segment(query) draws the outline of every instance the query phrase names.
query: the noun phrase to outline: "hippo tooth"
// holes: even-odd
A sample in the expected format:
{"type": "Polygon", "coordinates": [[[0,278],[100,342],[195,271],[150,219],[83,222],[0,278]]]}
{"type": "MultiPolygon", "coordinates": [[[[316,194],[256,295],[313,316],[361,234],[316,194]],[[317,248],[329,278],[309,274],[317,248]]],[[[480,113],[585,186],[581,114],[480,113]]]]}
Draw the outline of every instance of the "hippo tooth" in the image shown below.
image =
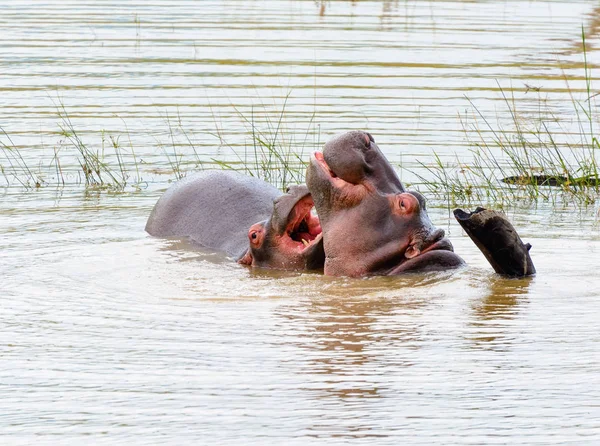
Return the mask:
{"type": "Polygon", "coordinates": [[[302,243],[306,246],[310,245],[309,244],[309,242],[307,240],[303,239],[302,238],[302,243]]]}

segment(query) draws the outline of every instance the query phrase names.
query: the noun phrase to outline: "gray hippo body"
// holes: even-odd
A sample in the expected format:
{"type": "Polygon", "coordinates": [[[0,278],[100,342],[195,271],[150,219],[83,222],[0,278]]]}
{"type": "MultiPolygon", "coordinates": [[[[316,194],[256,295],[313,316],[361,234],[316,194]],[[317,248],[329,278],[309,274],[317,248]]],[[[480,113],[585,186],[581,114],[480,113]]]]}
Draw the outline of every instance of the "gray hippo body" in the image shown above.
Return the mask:
{"type": "Polygon", "coordinates": [[[157,237],[184,237],[204,247],[224,252],[237,260],[245,254],[248,248],[247,231],[253,224],[270,218],[273,210],[273,201],[283,193],[266,182],[231,171],[205,171],[185,177],[169,188],[156,204],[149,218],[145,228],[148,233],[157,237]]]}
{"type": "Polygon", "coordinates": [[[203,247],[224,252],[242,264],[283,269],[318,269],[323,267],[324,255],[318,218],[309,212],[314,204],[306,186],[293,186],[286,194],[262,180],[232,171],[215,171],[203,171],[189,176],[172,185],[157,202],[146,224],[146,231],[152,236],[186,238],[203,247]]]}

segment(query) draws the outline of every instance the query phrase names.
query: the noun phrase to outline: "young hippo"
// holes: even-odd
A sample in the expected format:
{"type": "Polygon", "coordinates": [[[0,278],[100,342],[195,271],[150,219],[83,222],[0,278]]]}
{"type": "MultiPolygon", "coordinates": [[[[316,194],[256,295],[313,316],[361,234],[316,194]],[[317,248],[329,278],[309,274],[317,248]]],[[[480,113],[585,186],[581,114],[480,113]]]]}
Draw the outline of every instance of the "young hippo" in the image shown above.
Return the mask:
{"type": "Polygon", "coordinates": [[[424,196],[418,193],[406,191],[389,163],[368,132],[352,131],[335,138],[327,143],[322,152],[316,152],[311,158],[307,173],[307,184],[313,198],[323,232],[325,255],[325,275],[358,277],[372,275],[394,275],[411,271],[428,271],[454,268],[464,264],[463,260],[453,252],[453,248],[443,231],[434,227],[427,214],[424,196]]]}
{"type": "Polygon", "coordinates": [[[259,179],[231,171],[205,171],[184,178],[169,188],[156,204],[146,224],[146,232],[157,237],[184,237],[204,247],[224,252],[242,264],[260,267],[293,270],[323,269],[324,255],[319,219],[311,213],[313,202],[307,187],[303,185],[293,186],[284,194],[273,186],[259,179]]]}

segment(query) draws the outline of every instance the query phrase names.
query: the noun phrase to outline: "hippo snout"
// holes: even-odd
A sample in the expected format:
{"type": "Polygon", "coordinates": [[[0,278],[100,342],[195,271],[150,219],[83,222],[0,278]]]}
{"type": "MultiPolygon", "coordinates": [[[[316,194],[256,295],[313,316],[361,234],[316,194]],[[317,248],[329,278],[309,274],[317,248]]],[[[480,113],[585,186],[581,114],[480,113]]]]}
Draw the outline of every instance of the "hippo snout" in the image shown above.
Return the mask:
{"type": "Polygon", "coordinates": [[[442,229],[434,229],[423,241],[421,250],[421,254],[431,251],[436,250],[440,250],[453,251],[453,247],[450,241],[445,236],[445,231],[442,229]]]}

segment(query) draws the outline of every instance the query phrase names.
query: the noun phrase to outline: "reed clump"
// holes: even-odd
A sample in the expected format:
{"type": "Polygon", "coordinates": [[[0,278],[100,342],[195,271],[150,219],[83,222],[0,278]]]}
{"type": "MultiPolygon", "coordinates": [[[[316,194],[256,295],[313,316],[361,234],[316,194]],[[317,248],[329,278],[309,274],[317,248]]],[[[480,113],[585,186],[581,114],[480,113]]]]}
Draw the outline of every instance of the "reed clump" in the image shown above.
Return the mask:
{"type": "Polygon", "coordinates": [[[249,116],[244,114],[234,107],[245,128],[247,137],[241,150],[229,144],[220,129],[219,125],[215,125],[217,131],[212,135],[218,138],[220,144],[230,150],[234,157],[234,161],[226,161],[213,158],[212,161],[221,168],[237,170],[254,177],[260,178],[285,190],[289,185],[303,183],[307,165],[305,157],[305,150],[308,145],[313,149],[320,148],[319,127],[315,122],[315,112],[310,116],[306,129],[299,133],[291,129],[286,119],[286,107],[290,96],[288,92],[280,109],[272,116],[266,110],[265,106],[261,105],[262,112],[260,121],[253,106],[249,116]],[[300,141],[296,138],[300,134],[300,141]]]}
{"type": "Polygon", "coordinates": [[[69,185],[83,185],[87,188],[112,191],[122,191],[128,186],[139,189],[143,181],[141,175],[139,162],[130,139],[128,148],[121,143],[121,137],[101,131],[101,143],[94,148],[85,143],[73,123],[62,102],[57,107],[59,141],[52,147],[52,154],[49,160],[42,156],[40,150],[35,151],[38,156],[33,156],[28,149],[17,146],[7,132],[1,127],[0,131],[5,138],[0,138],[0,152],[5,161],[0,163],[0,171],[9,187],[15,184],[28,189],[37,189],[47,186],[63,187],[69,185]]]}
{"type": "Polygon", "coordinates": [[[490,204],[503,206],[517,202],[542,200],[553,202],[567,202],[585,206],[596,203],[600,197],[600,178],[598,154],[600,147],[597,131],[597,120],[595,99],[598,94],[593,91],[585,44],[585,35],[582,35],[585,79],[585,94],[583,99],[576,99],[570,87],[569,92],[574,114],[574,122],[563,122],[539,90],[526,86],[528,90],[537,90],[538,96],[537,114],[520,112],[513,94],[509,96],[500,88],[503,100],[510,118],[509,125],[492,124],[468,97],[471,111],[459,117],[469,146],[469,159],[466,163],[457,156],[455,162],[443,162],[438,154],[434,153],[432,162],[420,162],[421,172],[413,172],[430,192],[450,204],[490,204]]]}
{"type": "Polygon", "coordinates": [[[155,146],[159,155],[154,157],[155,161],[145,161],[137,157],[129,130],[124,120],[125,132],[117,135],[102,130],[100,143],[90,145],[76,128],[63,103],[56,105],[60,140],[53,146],[50,161],[43,162],[44,156],[32,157],[32,152],[17,146],[6,131],[0,128],[4,138],[0,138],[0,174],[9,186],[14,184],[29,189],[53,186],[82,185],[87,188],[120,192],[128,188],[139,189],[147,184],[142,176],[167,175],[170,182],[181,179],[190,171],[218,168],[236,170],[264,180],[285,190],[289,185],[303,183],[306,166],[304,151],[307,146],[320,146],[318,126],[312,113],[307,128],[298,133],[286,120],[286,108],[289,97],[288,93],[281,107],[274,112],[263,106],[251,109],[251,113],[246,115],[234,107],[244,129],[244,142],[231,143],[225,136],[215,116],[215,131],[207,134],[215,140],[221,157],[217,158],[201,154],[194,141],[194,135],[184,127],[179,111],[176,115],[165,114],[164,119],[167,129],[167,142],[162,141],[155,137],[155,146]]]}

